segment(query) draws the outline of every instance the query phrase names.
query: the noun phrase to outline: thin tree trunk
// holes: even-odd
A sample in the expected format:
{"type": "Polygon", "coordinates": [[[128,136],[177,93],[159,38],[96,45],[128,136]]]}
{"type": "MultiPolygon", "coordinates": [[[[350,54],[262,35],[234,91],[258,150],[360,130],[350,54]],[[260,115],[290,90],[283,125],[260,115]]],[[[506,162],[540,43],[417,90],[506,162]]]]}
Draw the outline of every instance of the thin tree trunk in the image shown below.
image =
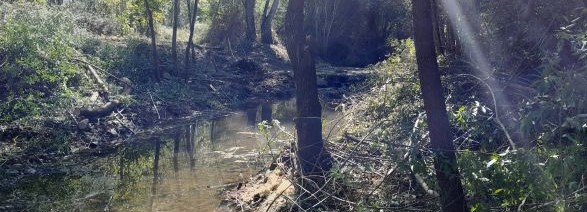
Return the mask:
{"type": "Polygon", "coordinates": [[[287,51],[293,67],[296,89],[296,105],[297,115],[295,122],[297,133],[297,155],[303,177],[307,179],[314,180],[319,186],[320,180],[330,168],[330,159],[324,148],[322,137],[321,106],[318,99],[317,88],[317,81],[314,56],[306,40],[306,35],[304,29],[304,0],[289,0],[285,22],[286,42],[287,51]]]}
{"type": "Polygon", "coordinates": [[[125,165],[124,160],[124,152],[121,152],[120,155],[119,168],[120,166],[119,171],[119,178],[120,182],[124,183],[123,182],[125,170],[124,172],[125,165]]]}
{"type": "Polygon", "coordinates": [[[176,76],[179,76],[178,60],[177,51],[177,30],[179,23],[179,17],[180,9],[179,0],[173,0],[173,22],[172,43],[172,56],[173,66],[174,72],[176,76]]]}
{"type": "Polygon", "coordinates": [[[210,139],[210,143],[213,144],[215,143],[215,122],[213,119],[210,124],[209,135],[210,139]]]}
{"type": "Polygon", "coordinates": [[[156,39],[156,34],[154,28],[154,24],[151,10],[148,3],[148,0],[144,0],[144,3],[146,15],[148,19],[148,25],[151,39],[152,57],[153,64],[155,72],[154,75],[155,75],[155,79],[159,82],[161,81],[162,75],[161,70],[159,66],[159,57],[157,52],[156,39]]]}
{"type": "Polygon", "coordinates": [[[198,4],[199,0],[195,0],[193,6],[191,10],[189,9],[191,5],[190,0],[185,0],[187,1],[188,9],[188,14],[190,23],[189,24],[189,36],[187,46],[185,51],[184,66],[185,67],[184,76],[185,80],[188,81],[188,74],[190,62],[190,57],[193,44],[193,39],[197,14],[198,4]]]}
{"type": "Polygon", "coordinates": [[[181,138],[182,130],[179,130],[177,133],[176,137],[174,139],[173,159],[173,165],[175,174],[176,173],[179,171],[179,164],[178,159],[180,146],[180,142],[181,138]]]}
{"type": "Polygon", "coordinates": [[[261,121],[267,121],[269,125],[272,121],[272,107],[271,103],[267,102],[268,103],[263,103],[261,106],[261,121]]]}
{"type": "MultiPolygon", "coordinates": [[[[261,35],[262,43],[267,44],[271,44],[273,43],[272,30],[272,22],[277,10],[279,6],[279,0],[273,0],[273,3],[267,15],[263,17],[261,28],[261,35]]],[[[270,0],[266,1],[269,2],[269,1],[270,0]]]]}
{"type": "Polygon", "coordinates": [[[257,123],[257,119],[256,121],[257,115],[257,107],[253,107],[255,108],[250,108],[246,110],[247,122],[249,125],[255,127],[257,123]]]}
{"type": "Polygon", "coordinates": [[[446,26],[447,31],[446,36],[446,50],[450,53],[457,55],[459,54],[457,51],[457,35],[455,29],[455,28],[448,20],[448,24],[447,22],[446,26]]]}
{"type": "Polygon", "coordinates": [[[472,0],[472,2],[470,2],[471,8],[471,19],[470,17],[472,27],[473,29],[474,36],[478,39],[481,35],[481,5],[480,0],[472,0]]]}
{"type": "MultiPolygon", "coordinates": [[[[462,44],[464,48],[461,49],[465,55],[469,58],[474,58],[473,53],[476,49],[471,48],[474,44],[476,42],[480,41],[481,24],[480,19],[479,3],[478,0],[469,0],[462,2],[456,1],[456,3],[461,5],[463,12],[464,17],[461,17],[461,25],[459,30],[461,31],[460,36],[462,44]]],[[[474,66],[478,67],[478,64],[473,63],[476,61],[472,61],[474,66]]]]}
{"type": "Polygon", "coordinates": [[[436,0],[432,0],[432,9],[431,7],[432,15],[432,22],[434,29],[434,41],[436,48],[436,52],[439,54],[444,54],[444,49],[442,43],[441,30],[440,30],[442,25],[440,23],[438,11],[438,7],[439,5],[436,0]]]}
{"type": "Polygon", "coordinates": [[[245,13],[246,29],[246,39],[250,42],[254,42],[256,39],[255,17],[255,0],[244,0],[245,13]]]}
{"type": "Polygon", "coordinates": [[[434,156],[434,161],[437,181],[440,188],[442,211],[451,212],[468,211],[462,186],[455,153],[455,148],[452,142],[452,138],[449,127],[449,122],[443,95],[443,89],[439,73],[433,38],[433,30],[431,14],[431,4],[429,0],[412,0],[413,9],[414,35],[421,90],[423,97],[429,131],[429,135],[434,156]]]}
{"type": "Polygon", "coordinates": [[[265,3],[262,15],[263,19],[266,17],[267,17],[268,13],[267,15],[269,7],[270,4],[269,4],[271,0],[266,0],[265,3]]]}

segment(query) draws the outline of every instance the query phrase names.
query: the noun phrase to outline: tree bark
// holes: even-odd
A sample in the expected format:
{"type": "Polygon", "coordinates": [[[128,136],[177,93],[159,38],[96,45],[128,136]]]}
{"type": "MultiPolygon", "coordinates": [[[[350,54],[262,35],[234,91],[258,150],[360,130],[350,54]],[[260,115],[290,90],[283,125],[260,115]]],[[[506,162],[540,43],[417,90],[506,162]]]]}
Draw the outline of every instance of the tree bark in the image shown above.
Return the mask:
{"type": "Polygon", "coordinates": [[[255,42],[256,38],[255,17],[255,0],[244,0],[245,13],[246,29],[246,39],[250,42],[255,42]]]}
{"type": "Polygon", "coordinates": [[[432,9],[431,7],[432,15],[432,22],[434,29],[434,40],[437,54],[444,54],[443,41],[442,43],[441,29],[442,25],[441,25],[439,16],[438,11],[439,3],[438,5],[437,0],[432,0],[432,9]]]}
{"type": "Polygon", "coordinates": [[[269,4],[271,0],[266,0],[264,6],[263,10],[262,15],[263,18],[267,16],[269,7],[270,4],[269,4]]]}
{"type": "Polygon", "coordinates": [[[177,51],[177,30],[179,23],[178,24],[180,9],[179,0],[173,0],[173,22],[172,43],[172,57],[174,73],[178,76],[179,76],[178,60],[177,51]]]}
{"type": "Polygon", "coordinates": [[[189,36],[187,46],[185,52],[184,65],[185,69],[184,73],[184,77],[187,82],[188,78],[188,74],[190,62],[190,54],[192,50],[194,33],[195,28],[195,24],[197,16],[197,12],[199,0],[194,0],[193,8],[191,10],[190,7],[191,5],[190,0],[185,0],[187,1],[188,9],[188,14],[190,23],[189,24],[189,36]]]}
{"type": "Polygon", "coordinates": [[[426,111],[431,145],[434,156],[434,161],[437,181],[440,188],[440,193],[442,210],[448,212],[468,211],[462,186],[455,153],[455,148],[452,142],[446,106],[444,102],[443,89],[439,73],[433,38],[433,30],[431,14],[431,4],[429,0],[412,0],[413,9],[414,35],[421,90],[424,102],[424,106],[426,111]]]}
{"type": "Polygon", "coordinates": [[[161,70],[159,66],[159,57],[157,52],[156,39],[156,34],[154,28],[154,23],[151,8],[149,7],[148,0],[144,0],[144,3],[146,15],[148,19],[148,23],[151,41],[152,55],[152,62],[154,67],[154,71],[155,79],[159,82],[161,81],[162,75],[161,70]]]}
{"type": "Polygon", "coordinates": [[[315,66],[314,56],[312,51],[306,40],[306,35],[304,29],[304,0],[289,0],[285,22],[286,45],[287,51],[293,67],[296,89],[296,105],[297,115],[295,122],[297,133],[297,153],[302,175],[306,178],[311,179],[315,176],[323,176],[330,168],[330,162],[328,154],[325,151],[322,136],[321,107],[318,99],[317,88],[317,80],[315,66]]]}
{"type": "MultiPolygon", "coordinates": [[[[273,2],[268,14],[264,15],[263,18],[261,28],[261,37],[262,43],[267,44],[271,44],[273,43],[272,30],[272,22],[277,10],[279,6],[279,1],[281,0],[273,0],[273,2]]],[[[266,1],[269,2],[269,0],[266,1]]]]}

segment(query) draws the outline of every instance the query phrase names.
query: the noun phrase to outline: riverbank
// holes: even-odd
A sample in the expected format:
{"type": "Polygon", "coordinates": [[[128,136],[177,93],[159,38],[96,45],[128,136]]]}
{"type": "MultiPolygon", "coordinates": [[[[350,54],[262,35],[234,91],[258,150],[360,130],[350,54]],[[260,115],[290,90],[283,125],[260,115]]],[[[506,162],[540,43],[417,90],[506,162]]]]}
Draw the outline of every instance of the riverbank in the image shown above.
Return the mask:
{"type": "MultiPolygon", "coordinates": [[[[72,108],[65,117],[43,117],[32,125],[27,125],[17,122],[1,127],[0,136],[2,149],[0,167],[0,193],[8,199],[10,194],[23,182],[39,177],[56,176],[83,176],[93,171],[79,167],[91,166],[96,162],[120,153],[127,146],[132,143],[149,141],[162,136],[173,137],[173,128],[217,119],[235,111],[256,108],[263,104],[292,98],[294,85],[289,65],[282,46],[255,46],[250,52],[229,52],[223,49],[199,46],[195,64],[195,71],[185,80],[169,75],[160,83],[154,83],[120,72],[116,75],[105,71],[96,65],[94,69],[108,88],[121,91],[128,87],[132,88],[129,93],[115,92],[115,99],[131,99],[127,103],[121,104],[102,116],[88,117],[75,112],[81,108],[100,108],[107,103],[104,98],[95,96],[97,92],[90,92],[92,96],[82,97],[93,102],[72,108]],[[127,82],[121,82],[126,76],[130,78],[127,82]]],[[[325,105],[333,105],[340,101],[344,92],[350,89],[350,85],[366,79],[352,75],[348,78],[340,77],[344,72],[327,65],[321,65],[322,83],[320,94],[325,105]]],[[[2,208],[9,209],[20,204],[4,202],[2,208]]]]}

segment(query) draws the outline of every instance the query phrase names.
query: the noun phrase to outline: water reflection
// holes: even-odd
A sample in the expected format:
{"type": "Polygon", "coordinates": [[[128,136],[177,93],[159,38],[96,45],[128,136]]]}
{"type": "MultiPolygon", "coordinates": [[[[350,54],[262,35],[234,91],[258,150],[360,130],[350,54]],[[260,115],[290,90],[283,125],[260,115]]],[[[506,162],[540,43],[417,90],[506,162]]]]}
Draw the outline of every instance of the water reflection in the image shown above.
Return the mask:
{"type": "MultiPolygon", "coordinates": [[[[292,121],[295,114],[295,101],[286,101],[273,104],[263,103],[253,108],[212,121],[199,121],[188,125],[176,126],[153,138],[129,142],[116,154],[107,158],[98,158],[94,164],[75,166],[83,171],[72,172],[67,176],[41,176],[37,178],[22,180],[14,191],[0,191],[0,206],[8,204],[22,205],[22,210],[93,211],[97,210],[132,211],[213,211],[220,202],[219,191],[227,184],[246,180],[266,165],[259,152],[262,147],[266,146],[265,139],[257,133],[257,123],[263,120],[270,121],[274,119],[280,120],[283,127],[292,131],[293,127],[292,121]]],[[[289,136],[278,139],[291,139],[289,136]]]]}
{"type": "Polygon", "coordinates": [[[155,199],[157,195],[157,191],[159,175],[159,163],[160,153],[161,143],[160,139],[156,139],[155,142],[155,149],[153,167],[153,178],[152,176],[153,182],[152,180],[151,194],[150,209],[153,210],[153,206],[155,199]]]}

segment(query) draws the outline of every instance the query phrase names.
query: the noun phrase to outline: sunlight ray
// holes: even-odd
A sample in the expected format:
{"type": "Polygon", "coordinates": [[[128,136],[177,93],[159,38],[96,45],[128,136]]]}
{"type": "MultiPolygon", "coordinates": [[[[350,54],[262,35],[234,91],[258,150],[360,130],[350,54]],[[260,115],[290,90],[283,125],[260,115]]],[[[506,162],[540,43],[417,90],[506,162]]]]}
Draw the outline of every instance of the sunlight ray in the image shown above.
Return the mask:
{"type": "MultiPolygon", "coordinates": [[[[459,39],[458,39],[471,63],[476,75],[488,86],[495,104],[496,122],[502,127],[506,134],[509,134],[508,129],[501,123],[505,121],[507,126],[512,126],[514,121],[509,118],[504,119],[504,114],[511,111],[511,105],[509,101],[505,96],[502,87],[493,76],[495,71],[485,54],[482,46],[478,40],[475,34],[470,22],[463,12],[463,8],[454,0],[442,0],[443,7],[448,17],[450,23],[458,35],[459,39]]],[[[510,144],[512,148],[516,148],[516,143],[525,143],[522,134],[515,138],[515,141],[510,138],[508,138],[510,144]]]]}

